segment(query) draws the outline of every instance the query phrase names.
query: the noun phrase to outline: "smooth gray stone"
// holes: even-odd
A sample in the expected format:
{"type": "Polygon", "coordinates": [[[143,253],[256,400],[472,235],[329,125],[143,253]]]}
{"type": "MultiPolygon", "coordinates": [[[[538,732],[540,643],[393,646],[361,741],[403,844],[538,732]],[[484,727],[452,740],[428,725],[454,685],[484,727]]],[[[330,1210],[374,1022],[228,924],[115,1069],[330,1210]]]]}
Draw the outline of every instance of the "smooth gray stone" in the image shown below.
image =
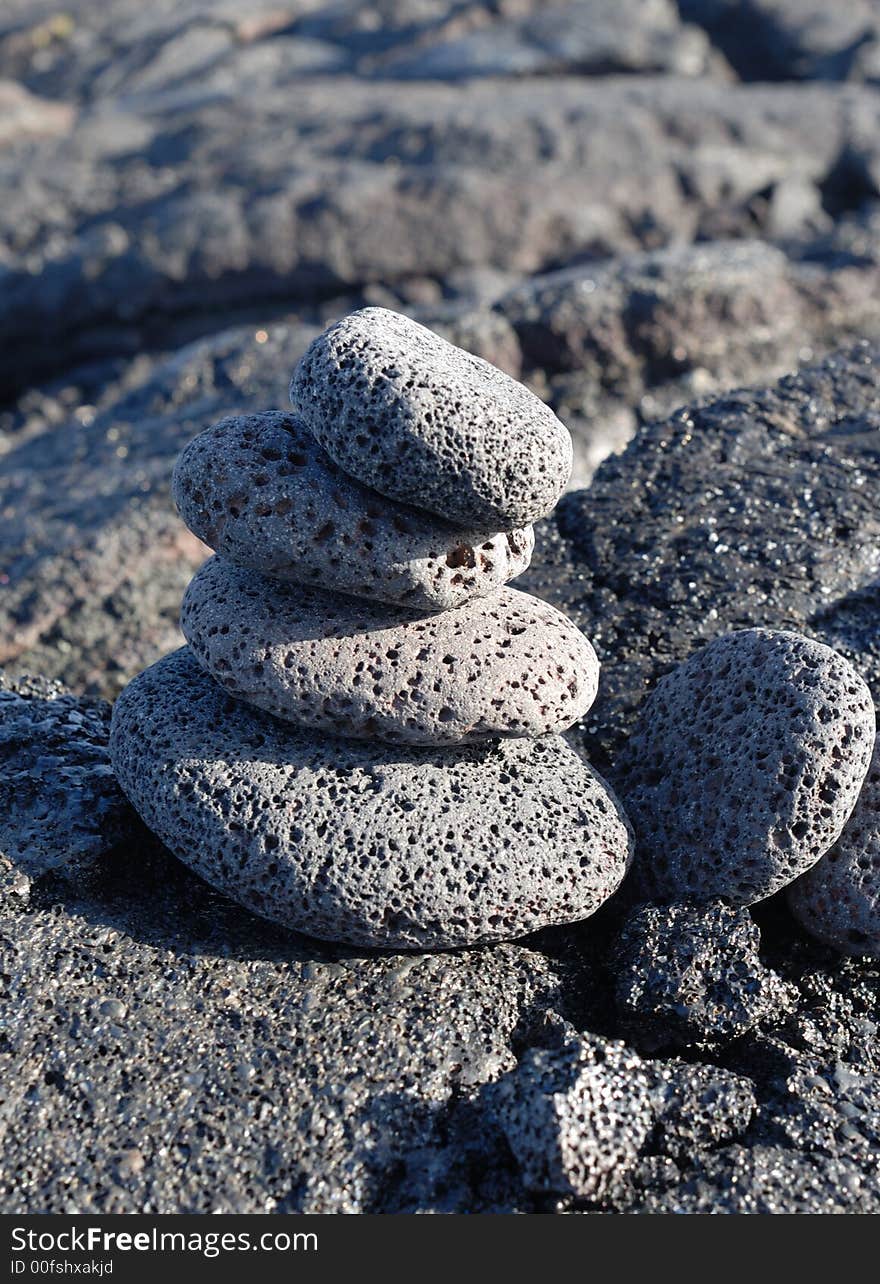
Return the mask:
{"type": "Polygon", "coordinates": [[[434,949],[519,937],[542,926],[586,919],[616,889],[628,867],[632,842],[625,816],[602,782],[561,737],[500,741],[457,749],[383,748],[297,730],[230,698],[201,670],[189,650],[181,649],[133,680],[115,704],[111,733],[111,759],[122,787],[150,828],[193,870],[251,910],[282,925],[323,939],[363,946],[434,949]]]}
{"type": "Polygon", "coordinates": [[[192,533],[231,562],[283,580],[314,584],[364,597],[429,610],[443,610],[491,592],[527,568],[535,539],[531,528],[504,533],[457,529],[436,517],[396,503],[352,480],[328,457],[295,414],[272,411],[226,418],[199,434],[182,452],[174,472],[173,491],[178,510],[192,533]]]}
{"type": "Polygon", "coordinates": [[[870,690],[848,662],[830,648],[793,632],[748,628],[715,640],[664,677],[643,704],[620,764],[620,791],[637,833],[637,878],[652,896],[665,900],[721,898],[737,905],[748,905],[772,895],[814,864],[835,843],[852,811],[867,771],[875,737],[875,715],[870,690]]]}
{"type": "Polygon", "coordinates": [[[826,855],[788,890],[789,904],[796,918],[813,936],[846,954],[880,956],[880,738],[878,736],[869,770],[854,810],[838,841],[826,855]]]}
{"type": "Polygon", "coordinates": [[[346,316],[313,341],[294,371],[290,387],[291,400],[320,444],[342,468],[365,484],[394,499],[426,508],[450,520],[505,530],[529,524],[551,511],[571,476],[573,446],[567,429],[543,402],[516,380],[401,314],[382,308],[366,308],[346,316]]]}
{"type": "Polygon", "coordinates": [[[504,737],[540,736],[565,730],[586,712],[595,698],[600,668],[591,644],[569,619],[550,604],[509,588],[452,610],[431,615],[371,603],[320,589],[284,585],[215,557],[204,564],[185,591],[180,627],[202,667],[231,694],[287,720],[327,733],[411,744],[455,744],[504,737]]]}

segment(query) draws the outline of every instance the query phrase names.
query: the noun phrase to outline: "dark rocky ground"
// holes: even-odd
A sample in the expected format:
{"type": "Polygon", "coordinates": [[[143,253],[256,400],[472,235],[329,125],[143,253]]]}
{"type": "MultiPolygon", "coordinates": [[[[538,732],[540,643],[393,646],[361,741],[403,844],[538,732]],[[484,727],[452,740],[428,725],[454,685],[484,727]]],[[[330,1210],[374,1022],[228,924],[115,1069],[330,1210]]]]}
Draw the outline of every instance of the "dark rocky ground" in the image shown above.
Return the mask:
{"type": "Polygon", "coordinates": [[[231,409],[283,407],[290,369],[320,324],[365,300],[401,308],[530,382],[573,428],[582,485],[608,450],[622,448],[542,526],[535,563],[521,584],[563,605],[594,640],[604,666],[600,698],[581,732],[593,761],[608,774],[644,690],[701,642],[743,624],[795,627],[844,651],[880,697],[880,11],[876,0],[834,6],[807,0],[698,0],[561,4],[429,0],[232,4],[9,0],[0,19],[0,502],[1,848],[4,854],[0,977],[8,1020],[0,1037],[2,1204],[7,1211],[353,1210],[880,1212],[880,999],[877,962],[841,958],[804,938],[777,897],[753,911],[639,911],[622,896],[582,926],[488,949],[422,956],[358,955],[280,933],[203,886],[142,831],[107,775],[105,697],[179,640],[175,618],[182,590],[205,551],[174,516],[168,491],[173,458],[193,433],[231,409]],[[582,1100],[599,1101],[612,1124],[601,1146],[577,1131],[582,1100]],[[542,1108],[552,1091],[565,1103],[555,1135],[542,1108]]]}

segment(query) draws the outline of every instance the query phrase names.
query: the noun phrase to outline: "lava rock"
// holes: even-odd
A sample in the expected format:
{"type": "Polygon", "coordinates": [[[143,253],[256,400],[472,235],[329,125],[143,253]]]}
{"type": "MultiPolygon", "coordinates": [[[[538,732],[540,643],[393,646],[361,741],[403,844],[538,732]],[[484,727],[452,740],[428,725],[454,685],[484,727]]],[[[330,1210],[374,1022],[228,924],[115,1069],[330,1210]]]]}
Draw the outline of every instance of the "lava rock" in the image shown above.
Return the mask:
{"type": "Polygon", "coordinates": [[[486,596],[526,568],[535,541],[531,527],[503,534],[456,529],[443,521],[390,501],[353,481],[329,458],[295,416],[278,412],[227,418],[198,435],[182,453],[174,471],[173,488],[177,508],[192,533],[231,562],[285,580],[322,586],[368,598],[430,610],[449,609],[477,596],[486,596]]]}
{"type": "Polygon", "coordinates": [[[745,1077],[713,1065],[672,1060],[644,1063],[654,1075],[652,1091],[653,1105],[657,1118],[655,1137],[658,1149],[684,1165],[690,1164],[701,1153],[733,1140],[745,1132],[756,1110],[756,1098],[753,1084],[745,1077]]]}
{"type": "MultiPolygon", "coordinates": [[[[487,267],[526,276],[570,262],[685,240],[750,235],[767,227],[766,194],[794,174],[806,183],[821,184],[842,159],[867,170],[876,147],[877,109],[873,94],[854,86],[844,98],[834,85],[736,86],[706,78],[539,76],[453,85],[397,83],[301,72],[293,41],[276,38],[255,46],[237,41],[212,22],[198,30],[145,37],[120,66],[118,14],[102,51],[79,39],[64,42],[88,104],[67,135],[4,148],[3,177],[8,199],[0,216],[0,236],[8,247],[0,314],[0,381],[13,389],[93,355],[137,351],[147,338],[168,349],[170,324],[204,328],[253,304],[302,308],[382,281],[396,287],[416,275],[442,282],[460,268],[487,267]],[[171,75],[128,98],[124,71],[140,79],[163,54],[155,45],[184,34],[193,44],[198,75],[171,75]],[[216,69],[201,64],[200,47],[221,38],[229,50],[216,69]],[[297,153],[298,166],[278,170],[281,148],[297,153]]],[[[28,84],[57,100],[60,77],[36,73],[28,84]]],[[[868,171],[855,185],[857,198],[877,191],[868,171]]]]}
{"type": "Polygon", "coordinates": [[[12,678],[0,671],[0,852],[27,874],[36,877],[57,866],[85,867],[115,846],[129,830],[134,817],[118,786],[109,759],[110,707],[102,700],[75,696],[56,683],[32,677],[12,678]]]}
{"type": "Polygon", "coordinates": [[[502,737],[540,736],[567,729],[590,707],[597,691],[599,667],[590,643],[569,620],[548,603],[507,588],[449,611],[427,615],[306,587],[284,585],[214,557],[201,568],[185,593],[181,616],[182,629],[202,667],[231,694],[294,723],[335,734],[417,745],[450,745],[502,737]]]}
{"type": "Polygon", "coordinates": [[[290,387],[290,398],[318,442],[343,469],[365,484],[394,499],[428,509],[449,520],[494,530],[508,530],[526,525],[550,513],[568,481],[573,461],[570,434],[549,408],[524,387],[498,369],[452,345],[433,332],[401,315],[381,308],[367,308],[343,318],[312,343],[295,370],[290,387]]]}
{"type": "Polygon", "coordinates": [[[572,1195],[584,1200],[600,1201],[635,1163],[653,1125],[650,1082],[640,1058],[621,1042],[588,1034],[566,1037],[557,1048],[528,1048],[515,1071],[494,1085],[489,1096],[493,1112],[505,1134],[527,1188],[532,1191],[572,1195]]]}
{"type": "Polygon", "coordinates": [[[648,1192],[639,1204],[638,1212],[650,1214],[830,1214],[877,1213],[880,1209],[880,1190],[875,1182],[868,1183],[856,1165],[844,1159],[801,1154],[793,1150],[779,1147],[734,1145],[699,1159],[683,1173],[674,1168],[668,1188],[648,1192]]]}
{"type": "Polygon", "coordinates": [[[791,991],[759,958],[760,930],[747,911],[716,902],[710,905],[643,906],[633,911],[619,935],[614,962],[616,1003],[622,1026],[638,1047],[649,1051],[673,1045],[710,1047],[746,1033],[762,1021],[778,1019],[793,1003],[791,991]]]}
{"type": "Polygon", "coordinates": [[[838,1061],[818,1072],[801,1070],[790,1076],[785,1085],[785,1108],[771,1114],[772,1125],[787,1143],[806,1153],[818,1151],[835,1158],[840,1157],[856,1163],[868,1177],[877,1177],[877,1151],[880,1144],[880,1073],[838,1061]]]}
{"type": "Polygon", "coordinates": [[[719,61],[700,28],[681,24],[674,6],[666,0],[654,0],[647,5],[637,0],[626,0],[612,11],[600,0],[577,0],[573,3],[546,5],[524,4],[511,12],[480,9],[480,24],[473,30],[424,45],[424,40],[398,46],[372,63],[378,74],[414,80],[432,78],[455,81],[481,76],[553,74],[572,67],[581,75],[663,70],[679,75],[700,75],[719,61]]]}
{"type": "Polygon", "coordinates": [[[790,888],[788,894],[789,905],[798,921],[816,938],[847,954],[860,955],[880,955],[880,737],[877,737],[868,773],[854,810],[839,839],[827,854],[790,888]]]}
{"type": "Polygon", "coordinates": [[[751,628],[717,639],[662,679],[643,706],[620,765],[620,790],[638,838],[637,878],[654,898],[708,900],[718,897],[746,906],[770,896],[813,865],[839,836],[855,804],[870,761],[876,727],[873,701],[866,685],[846,660],[826,646],[790,632],[751,628]]]}
{"type": "Polygon", "coordinates": [[[141,834],[127,859],[101,861],[90,880],[39,881],[28,898],[0,896],[0,978],[4,1005],[16,1018],[7,1024],[4,1054],[7,1077],[0,1147],[0,1200],[10,1213],[165,1213],[340,1213],[413,1211],[413,1205],[451,1212],[514,1211],[525,1199],[511,1160],[491,1181],[446,1138],[461,1098],[516,1066],[513,1035],[555,1001],[567,972],[531,949],[512,944],[439,955],[353,954],[293,936],[243,911],[141,834]]]}
{"type": "Polygon", "coordinates": [[[876,707],[880,707],[880,579],[840,598],[816,612],[809,622],[811,632],[846,657],[866,681],[873,695],[876,707]]]}
{"type": "Polygon", "coordinates": [[[681,15],[705,27],[715,44],[724,52],[744,80],[777,80],[880,81],[880,13],[874,0],[851,0],[845,5],[828,6],[817,0],[738,0],[682,0],[681,15]]]}
{"type": "Polygon", "coordinates": [[[456,749],[388,749],[301,732],[229,698],[184,648],[134,679],[114,706],[110,751],[119,782],[150,828],[191,868],[257,914],[319,938],[368,946],[442,948],[519,936],[545,925],[585,919],[614,891],[625,874],[630,856],[630,832],[615,799],[563,739],[510,740],[456,749]]]}
{"type": "MultiPolygon", "coordinates": [[[[588,491],[565,495],[552,518],[558,522],[568,575],[554,573],[557,585],[552,598],[590,635],[603,664],[602,689],[585,725],[585,746],[591,760],[616,784],[617,764],[641,702],[660,677],[704,642],[748,625],[819,633],[810,622],[818,611],[877,580],[880,531],[880,470],[876,426],[880,368],[877,348],[862,343],[766,388],[739,391],[682,409],[667,419],[644,425],[624,453],[603,461],[588,491]]],[[[541,565],[544,524],[531,567],[520,584],[528,591],[545,576],[541,565]]]]}

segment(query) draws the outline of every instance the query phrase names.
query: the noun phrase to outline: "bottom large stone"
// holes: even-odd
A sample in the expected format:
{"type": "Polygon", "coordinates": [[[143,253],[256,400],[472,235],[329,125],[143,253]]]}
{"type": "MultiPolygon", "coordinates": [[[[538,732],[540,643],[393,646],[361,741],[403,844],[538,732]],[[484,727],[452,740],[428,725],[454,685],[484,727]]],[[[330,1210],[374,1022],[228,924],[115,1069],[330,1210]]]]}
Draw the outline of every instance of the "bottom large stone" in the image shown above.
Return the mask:
{"type": "Polygon", "coordinates": [[[375,745],[305,732],[234,700],[212,682],[185,647],[153,666],[128,685],[114,708],[110,751],[119,782],[145,821],[176,855],[209,882],[261,916],[316,937],[361,946],[433,949],[519,937],[540,927],[586,919],[617,888],[631,858],[631,832],[619,804],[604,783],[561,737],[503,741],[446,749],[375,745]]]}

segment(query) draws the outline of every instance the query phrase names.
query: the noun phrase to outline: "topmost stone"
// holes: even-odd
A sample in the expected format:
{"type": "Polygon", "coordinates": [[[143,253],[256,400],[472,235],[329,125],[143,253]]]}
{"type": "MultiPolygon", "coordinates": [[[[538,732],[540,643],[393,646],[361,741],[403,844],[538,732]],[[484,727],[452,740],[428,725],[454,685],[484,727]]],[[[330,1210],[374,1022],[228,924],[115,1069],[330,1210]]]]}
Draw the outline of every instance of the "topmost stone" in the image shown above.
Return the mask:
{"type": "Polygon", "coordinates": [[[489,363],[458,348],[425,327],[395,312],[374,307],[351,313],[318,337],[307,350],[291,380],[290,397],[311,432],[336,463],[358,480],[390,498],[421,507],[451,520],[507,530],[527,525],[551,511],[569,479],[573,448],[568,430],[545,405],[525,387],[489,363]]]}

